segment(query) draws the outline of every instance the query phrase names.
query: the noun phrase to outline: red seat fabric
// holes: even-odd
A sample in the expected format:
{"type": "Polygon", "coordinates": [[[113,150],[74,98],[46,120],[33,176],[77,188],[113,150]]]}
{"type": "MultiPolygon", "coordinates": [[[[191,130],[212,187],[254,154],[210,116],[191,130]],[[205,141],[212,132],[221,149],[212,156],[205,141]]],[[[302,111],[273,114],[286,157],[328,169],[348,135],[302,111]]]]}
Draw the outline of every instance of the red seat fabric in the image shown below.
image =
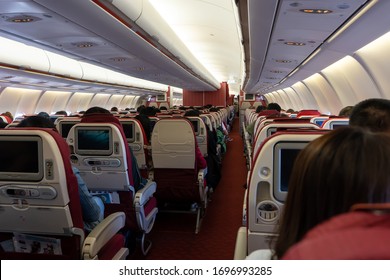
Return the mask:
{"type": "Polygon", "coordinates": [[[363,212],[350,212],[348,213],[339,215],[319,225],[307,233],[303,240],[295,245],[287,251],[283,258],[287,260],[290,259],[320,260],[343,259],[348,260],[367,259],[390,259],[390,243],[389,239],[390,233],[390,214],[379,215],[363,212]]]}

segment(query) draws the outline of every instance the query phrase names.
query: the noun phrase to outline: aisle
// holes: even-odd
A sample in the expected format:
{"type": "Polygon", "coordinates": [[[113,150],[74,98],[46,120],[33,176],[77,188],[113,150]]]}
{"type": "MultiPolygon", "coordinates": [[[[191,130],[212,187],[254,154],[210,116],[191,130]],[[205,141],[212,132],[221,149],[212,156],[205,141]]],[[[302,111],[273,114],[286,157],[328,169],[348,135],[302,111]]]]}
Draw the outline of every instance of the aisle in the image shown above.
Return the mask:
{"type": "Polygon", "coordinates": [[[170,260],[179,259],[201,259],[205,260],[222,259],[233,259],[235,242],[237,231],[241,225],[244,190],[243,186],[246,180],[246,164],[243,155],[243,143],[239,133],[239,121],[236,117],[230,136],[233,140],[227,143],[227,152],[223,160],[222,173],[222,177],[213,195],[202,224],[201,231],[197,234],[194,233],[195,223],[195,215],[183,214],[158,214],[155,226],[149,237],[153,243],[152,249],[145,258],[141,257],[137,254],[132,258],[141,259],[159,260],[164,259],[170,260]]]}

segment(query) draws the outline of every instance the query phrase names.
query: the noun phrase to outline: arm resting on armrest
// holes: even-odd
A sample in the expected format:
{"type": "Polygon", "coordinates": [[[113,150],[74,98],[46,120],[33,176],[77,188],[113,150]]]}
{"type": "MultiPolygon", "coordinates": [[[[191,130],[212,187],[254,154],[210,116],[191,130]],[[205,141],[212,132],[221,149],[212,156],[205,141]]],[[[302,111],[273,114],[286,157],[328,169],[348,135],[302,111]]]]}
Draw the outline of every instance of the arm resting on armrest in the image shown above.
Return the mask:
{"type": "Polygon", "coordinates": [[[125,214],[122,212],[117,212],[108,216],[91,231],[86,238],[83,245],[82,252],[83,259],[94,259],[103,246],[125,225],[125,214]]]}

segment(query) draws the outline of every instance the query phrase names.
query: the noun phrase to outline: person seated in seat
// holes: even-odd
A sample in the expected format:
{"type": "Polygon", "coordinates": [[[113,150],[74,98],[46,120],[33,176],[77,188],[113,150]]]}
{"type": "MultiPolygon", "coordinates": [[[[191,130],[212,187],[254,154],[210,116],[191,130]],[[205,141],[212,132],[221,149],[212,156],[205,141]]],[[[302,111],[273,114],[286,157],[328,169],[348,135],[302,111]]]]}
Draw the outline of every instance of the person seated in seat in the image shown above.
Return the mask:
{"type": "Polygon", "coordinates": [[[352,206],[357,203],[383,203],[390,202],[390,174],[382,171],[390,168],[390,135],[383,133],[377,133],[358,127],[346,127],[339,130],[334,130],[310,143],[298,156],[294,165],[289,184],[289,190],[279,230],[279,234],[275,246],[274,257],[281,259],[291,247],[305,239],[315,227],[337,215],[349,212],[352,206]]]}
{"type": "MultiPolygon", "coordinates": [[[[92,196],[89,192],[87,187],[85,183],[81,177],[78,169],[72,166],[73,173],[74,173],[77,179],[81,207],[84,225],[84,230],[89,233],[93,228],[103,220],[104,216],[104,206],[103,202],[100,198],[96,196],[92,196]]],[[[52,121],[48,118],[40,116],[31,116],[24,119],[15,127],[30,127],[51,128],[56,131],[57,131],[52,121]]]]}
{"type": "Polygon", "coordinates": [[[295,161],[288,186],[288,192],[286,201],[278,230],[278,234],[270,244],[273,250],[256,250],[247,259],[283,259],[288,251],[296,246],[308,236],[312,230],[336,216],[349,212],[352,206],[357,203],[383,203],[390,202],[390,174],[382,171],[390,168],[390,135],[383,133],[375,133],[363,128],[346,126],[328,133],[312,141],[299,153],[295,161]]]}
{"type": "MultiPolygon", "coordinates": [[[[138,165],[137,160],[130,148],[129,151],[131,156],[132,168],[132,175],[134,182],[134,187],[135,191],[137,191],[141,189],[146,185],[147,181],[147,179],[143,178],[138,168],[138,165]]],[[[85,111],[84,115],[82,116],[87,116],[93,114],[107,114],[112,115],[111,112],[104,108],[96,106],[94,106],[85,111]]]]}
{"type": "Polygon", "coordinates": [[[372,131],[390,131],[390,100],[375,98],[364,100],[355,105],[351,113],[349,120],[349,125],[363,127],[372,131]]]}
{"type": "MultiPolygon", "coordinates": [[[[203,155],[198,146],[197,142],[196,141],[195,150],[195,154],[197,166],[197,170],[204,169],[207,167],[207,163],[203,155]]],[[[200,112],[197,110],[193,109],[185,112],[184,117],[189,116],[200,116],[200,112]]]]}

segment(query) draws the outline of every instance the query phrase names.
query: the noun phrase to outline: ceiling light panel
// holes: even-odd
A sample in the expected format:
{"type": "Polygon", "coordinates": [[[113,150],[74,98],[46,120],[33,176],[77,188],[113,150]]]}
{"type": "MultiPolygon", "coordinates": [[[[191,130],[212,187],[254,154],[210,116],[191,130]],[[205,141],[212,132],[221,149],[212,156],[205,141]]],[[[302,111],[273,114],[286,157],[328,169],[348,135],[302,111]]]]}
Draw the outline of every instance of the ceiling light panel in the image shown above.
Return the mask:
{"type": "MultiPolygon", "coordinates": [[[[351,0],[339,1],[317,0],[296,1],[284,0],[281,3],[274,26],[271,39],[262,73],[258,80],[259,84],[271,80],[265,78],[270,76],[269,69],[277,69],[283,64],[283,70],[286,71],[284,77],[292,71],[308,57],[360,7],[367,0],[351,0]],[[279,54],[286,54],[281,58],[279,54]],[[288,61],[297,61],[289,63],[288,61]],[[280,61],[286,61],[285,63],[280,61]]],[[[281,73],[273,73],[275,78],[272,84],[276,85],[280,81],[281,73]]]]}

